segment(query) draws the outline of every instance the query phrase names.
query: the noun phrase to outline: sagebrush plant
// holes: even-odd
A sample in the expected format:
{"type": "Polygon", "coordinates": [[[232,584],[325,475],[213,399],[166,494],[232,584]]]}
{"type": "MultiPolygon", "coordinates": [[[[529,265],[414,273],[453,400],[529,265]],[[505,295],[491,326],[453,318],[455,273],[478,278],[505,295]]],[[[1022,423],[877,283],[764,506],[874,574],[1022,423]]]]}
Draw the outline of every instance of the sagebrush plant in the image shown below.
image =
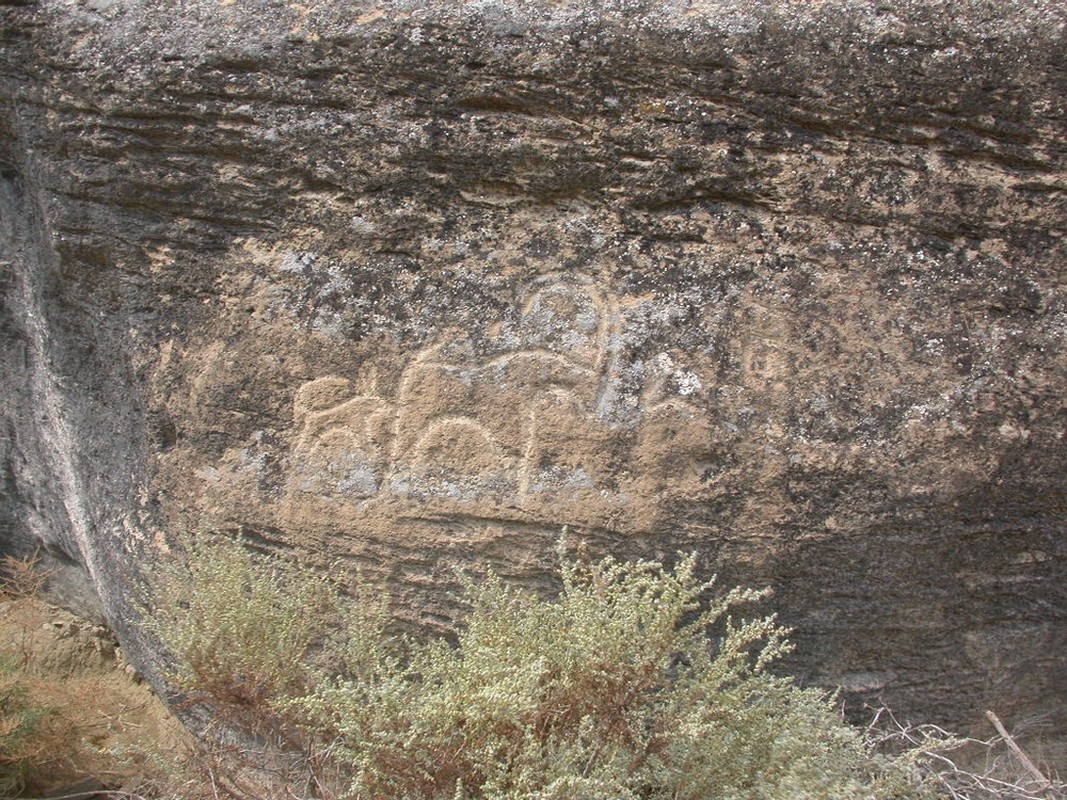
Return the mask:
{"type": "Polygon", "coordinates": [[[925,797],[914,751],[903,758],[875,757],[863,735],[841,722],[832,697],[773,674],[767,668],[789,648],[785,631],[771,616],[739,622],[733,614],[764,594],[739,588],[709,602],[712,583],[698,579],[695,557],[682,558],[672,569],[651,561],[586,563],[569,557],[560,541],[562,592],[550,602],[509,586],[496,574],[465,582],[464,597],[470,609],[455,645],[442,640],[420,643],[388,636],[387,600],[367,585],[346,602],[333,583],[296,565],[261,560],[236,540],[209,535],[186,543],[187,555],[158,572],[155,583],[157,612],[151,626],[182,662],[177,674],[182,687],[208,698],[224,714],[236,704],[272,710],[273,720],[298,721],[317,753],[329,753],[330,776],[343,775],[338,793],[361,800],[780,800],[883,800],[925,797]]]}
{"type": "Polygon", "coordinates": [[[267,719],[279,701],[305,693],[310,687],[312,652],[326,641],[337,606],[337,593],[327,579],[299,565],[254,554],[240,539],[211,533],[182,538],[177,551],[151,571],[151,613],[146,615],[148,627],[178,660],[172,677],[179,689],[245,721],[267,719]]]}
{"type": "Polygon", "coordinates": [[[767,666],[788,649],[784,631],[771,617],[738,623],[730,610],[763,596],[758,592],[736,589],[710,604],[702,602],[712,585],[697,578],[695,557],[684,558],[673,570],[654,562],[621,563],[609,558],[588,566],[567,558],[561,545],[562,593],[551,603],[512,588],[491,572],[482,583],[466,582],[465,597],[471,609],[456,646],[440,642],[411,647],[406,660],[379,661],[379,670],[326,683],[297,703],[307,712],[309,728],[334,738],[336,757],[353,771],[349,796],[366,799],[619,800],[643,798],[769,800],[898,797],[902,785],[916,798],[923,788],[893,761],[877,766],[859,734],[841,722],[830,697],[768,673],[767,666]],[[719,622],[723,631],[713,646],[708,632],[719,622]]]}

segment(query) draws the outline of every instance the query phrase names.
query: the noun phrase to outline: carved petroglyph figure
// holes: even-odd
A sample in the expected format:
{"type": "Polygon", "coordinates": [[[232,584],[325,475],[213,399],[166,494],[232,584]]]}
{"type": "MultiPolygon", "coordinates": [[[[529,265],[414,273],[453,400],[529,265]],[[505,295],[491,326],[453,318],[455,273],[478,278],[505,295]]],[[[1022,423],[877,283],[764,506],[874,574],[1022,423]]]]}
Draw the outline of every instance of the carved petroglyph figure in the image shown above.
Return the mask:
{"type": "Polygon", "coordinates": [[[553,274],[534,281],[518,299],[512,312],[477,346],[464,333],[448,336],[414,356],[401,374],[392,399],[380,395],[376,385],[359,393],[347,379],[325,376],[302,386],[294,398],[294,421],[298,430],[293,449],[292,489],[359,503],[383,495],[409,497],[433,504],[488,502],[537,514],[549,512],[560,501],[580,501],[608,512],[627,503],[626,487],[618,484],[619,459],[631,459],[635,468],[662,471],[669,460],[656,434],[669,435],[670,424],[687,425],[701,416],[696,407],[667,392],[655,369],[647,388],[649,418],[655,434],[633,436],[606,421],[601,413],[614,394],[618,354],[612,344],[620,318],[616,304],[584,276],[553,274]]]}
{"type": "Polygon", "coordinates": [[[300,432],[293,451],[297,454],[294,479],[299,490],[323,495],[340,494],[354,499],[374,496],[380,489],[384,463],[382,458],[393,408],[375,393],[353,396],[351,382],[343,378],[326,377],[309,382],[299,389],[294,399],[294,420],[300,432]]]}

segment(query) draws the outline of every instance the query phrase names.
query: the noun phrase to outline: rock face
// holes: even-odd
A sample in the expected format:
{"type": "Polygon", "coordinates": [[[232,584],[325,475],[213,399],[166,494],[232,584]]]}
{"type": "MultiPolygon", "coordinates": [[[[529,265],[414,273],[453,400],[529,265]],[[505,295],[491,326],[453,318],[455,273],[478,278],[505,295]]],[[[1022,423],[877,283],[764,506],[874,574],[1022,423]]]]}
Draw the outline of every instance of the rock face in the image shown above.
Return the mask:
{"type": "Polygon", "coordinates": [[[562,524],[600,551],[660,557],[695,548],[725,583],[767,584],[799,647],[789,667],[807,681],[845,687],[852,702],[885,700],[906,715],[969,729],[989,706],[1008,719],[1049,711],[1053,735],[1067,734],[1065,563],[1067,264],[1067,10],[1055,0],[944,2],[691,2],[364,4],[254,0],[174,5],[160,0],[46,0],[0,10],[0,349],[4,542],[15,553],[40,545],[68,570],[62,585],[77,598],[95,594],[131,652],[139,646],[127,599],[164,533],[213,525],[243,530],[258,545],[346,563],[389,579],[402,617],[439,626],[452,622],[454,567],[488,562],[513,579],[543,589],[562,524]]]}

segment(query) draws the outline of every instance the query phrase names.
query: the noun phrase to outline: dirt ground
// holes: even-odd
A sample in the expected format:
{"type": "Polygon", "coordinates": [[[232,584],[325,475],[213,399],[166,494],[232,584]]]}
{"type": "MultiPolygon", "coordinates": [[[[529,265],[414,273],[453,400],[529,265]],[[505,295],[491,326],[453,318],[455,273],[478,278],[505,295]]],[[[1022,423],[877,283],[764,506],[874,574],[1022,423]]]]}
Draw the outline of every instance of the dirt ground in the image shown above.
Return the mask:
{"type": "Polygon", "coordinates": [[[4,596],[0,601],[0,656],[24,690],[27,701],[45,711],[36,731],[24,797],[54,796],[92,787],[128,793],[134,796],[161,796],[174,793],[176,785],[190,779],[182,774],[193,750],[193,741],[183,727],[127,663],[110,632],[36,598],[4,596]]]}

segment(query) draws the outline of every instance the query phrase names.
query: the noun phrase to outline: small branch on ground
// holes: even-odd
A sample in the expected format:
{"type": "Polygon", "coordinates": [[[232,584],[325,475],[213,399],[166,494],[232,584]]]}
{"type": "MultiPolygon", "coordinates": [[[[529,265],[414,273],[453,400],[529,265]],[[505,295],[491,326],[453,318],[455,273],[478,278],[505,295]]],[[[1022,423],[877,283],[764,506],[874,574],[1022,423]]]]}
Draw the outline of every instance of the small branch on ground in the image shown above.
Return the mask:
{"type": "Polygon", "coordinates": [[[993,712],[986,713],[999,735],[989,740],[955,737],[936,725],[913,726],[901,723],[887,708],[880,708],[867,730],[869,738],[883,747],[909,749],[924,748],[931,777],[938,783],[942,792],[952,800],[1067,800],[1067,784],[1050,779],[1037,768],[993,712]],[[980,772],[959,766],[947,753],[965,746],[983,748],[989,755],[985,770],[980,772]],[[1006,745],[1017,767],[1012,770],[1011,763],[994,755],[1001,742],[1006,745]],[[945,745],[939,749],[938,742],[945,745]]]}
{"type": "Polygon", "coordinates": [[[1043,784],[1046,791],[1052,788],[1052,783],[1036,766],[1008,732],[1001,721],[993,711],[987,709],[986,716],[991,721],[998,733],[1022,765],[1035,779],[1039,784],[1043,784]]]}

